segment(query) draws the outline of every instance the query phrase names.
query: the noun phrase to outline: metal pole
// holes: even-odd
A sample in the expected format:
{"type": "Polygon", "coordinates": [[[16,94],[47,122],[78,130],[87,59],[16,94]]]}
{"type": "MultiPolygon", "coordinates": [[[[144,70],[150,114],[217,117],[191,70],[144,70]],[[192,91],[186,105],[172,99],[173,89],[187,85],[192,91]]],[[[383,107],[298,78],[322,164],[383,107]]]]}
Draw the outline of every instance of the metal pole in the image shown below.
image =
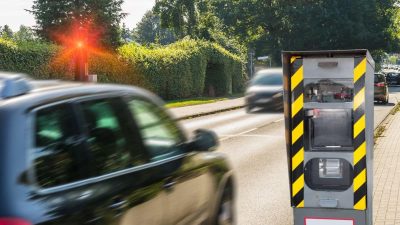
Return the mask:
{"type": "Polygon", "coordinates": [[[253,54],[251,51],[250,56],[250,76],[252,79],[253,75],[253,54]]]}
{"type": "Polygon", "coordinates": [[[80,48],[78,48],[76,53],[75,60],[75,81],[86,81],[88,76],[89,71],[88,70],[88,64],[87,53],[84,49],[80,48]]]}

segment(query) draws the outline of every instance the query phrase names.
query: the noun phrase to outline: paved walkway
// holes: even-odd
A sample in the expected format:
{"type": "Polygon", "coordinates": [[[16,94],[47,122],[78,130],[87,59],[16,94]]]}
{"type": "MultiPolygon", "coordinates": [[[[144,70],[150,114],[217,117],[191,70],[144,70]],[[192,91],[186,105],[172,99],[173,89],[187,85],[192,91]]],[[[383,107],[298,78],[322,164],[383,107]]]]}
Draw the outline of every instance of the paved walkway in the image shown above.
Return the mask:
{"type": "Polygon", "coordinates": [[[394,116],[389,117],[385,123],[387,123],[386,130],[378,140],[375,146],[374,157],[374,191],[373,204],[374,225],[400,225],[400,131],[399,133],[400,125],[400,113],[398,113],[394,116]]]}
{"type": "Polygon", "coordinates": [[[237,98],[229,100],[220,101],[213,103],[205,104],[190,106],[175,108],[170,109],[170,110],[177,119],[193,116],[202,115],[220,111],[244,106],[245,102],[244,97],[240,98],[237,98]]]}

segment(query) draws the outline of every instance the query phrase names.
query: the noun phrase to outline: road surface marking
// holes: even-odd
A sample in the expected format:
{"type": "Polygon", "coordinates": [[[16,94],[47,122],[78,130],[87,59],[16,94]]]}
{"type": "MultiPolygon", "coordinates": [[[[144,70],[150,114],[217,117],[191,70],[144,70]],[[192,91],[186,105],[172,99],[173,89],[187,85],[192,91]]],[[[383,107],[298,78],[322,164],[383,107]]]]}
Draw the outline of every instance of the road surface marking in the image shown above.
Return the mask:
{"type": "Polygon", "coordinates": [[[232,135],[231,136],[220,139],[220,141],[224,141],[234,137],[238,137],[239,136],[244,135],[253,131],[257,130],[259,128],[252,128],[252,129],[242,132],[238,134],[232,135]]]}
{"type": "MultiPolygon", "coordinates": [[[[240,137],[272,137],[270,138],[282,137],[282,135],[270,135],[254,134],[246,134],[244,135],[240,135],[240,137]]],[[[219,136],[224,138],[227,137],[238,137],[238,135],[219,135],[219,136]]]]}

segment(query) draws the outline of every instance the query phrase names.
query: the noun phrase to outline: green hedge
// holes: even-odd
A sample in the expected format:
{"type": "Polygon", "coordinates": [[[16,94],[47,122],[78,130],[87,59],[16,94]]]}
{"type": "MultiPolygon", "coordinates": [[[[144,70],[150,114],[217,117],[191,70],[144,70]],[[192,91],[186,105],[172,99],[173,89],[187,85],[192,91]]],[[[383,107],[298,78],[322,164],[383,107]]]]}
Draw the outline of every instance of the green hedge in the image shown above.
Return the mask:
{"type": "Polygon", "coordinates": [[[52,59],[57,51],[57,47],[53,45],[46,44],[33,42],[34,43],[21,43],[17,44],[11,41],[5,40],[0,38],[0,70],[18,72],[26,73],[31,74],[40,74],[45,65],[52,59]]]}
{"type": "MultiPolygon", "coordinates": [[[[95,52],[90,55],[89,67],[92,74],[97,74],[100,82],[118,83],[142,86],[151,90],[166,99],[176,99],[201,96],[205,94],[225,95],[242,91],[247,78],[244,74],[243,64],[240,58],[216,44],[204,41],[184,40],[162,47],[145,47],[134,44],[128,44],[121,47],[114,53],[95,52]]],[[[61,79],[72,80],[74,67],[73,52],[63,48],[45,43],[15,43],[11,41],[0,39],[0,70],[26,73],[37,79],[61,79]]]]}
{"type": "Polygon", "coordinates": [[[212,85],[215,95],[224,95],[242,91],[246,80],[243,70],[243,64],[240,58],[224,49],[218,45],[205,41],[183,40],[167,46],[148,48],[131,43],[121,47],[118,51],[119,55],[136,67],[149,83],[153,91],[167,99],[173,99],[193,97],[208,94],[208,91],[212,85]]]}

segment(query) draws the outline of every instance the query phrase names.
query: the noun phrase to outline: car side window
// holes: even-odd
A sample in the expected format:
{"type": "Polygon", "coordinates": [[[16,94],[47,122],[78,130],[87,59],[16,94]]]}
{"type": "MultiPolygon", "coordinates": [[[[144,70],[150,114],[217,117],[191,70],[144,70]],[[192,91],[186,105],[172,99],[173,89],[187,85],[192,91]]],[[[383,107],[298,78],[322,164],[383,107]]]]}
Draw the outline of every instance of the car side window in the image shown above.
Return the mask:
{"type": "Polygon", "coordinates": [[[34,153],[34,165],[37,184],[43,188],[47,188],[65,184],[87,178],[89,176],[85,171],[86,162],[84,157],[77,157],[83,150],[82,146],[73,142],[79,138],[78,124],[71,106],[67,104],[62,104],[39,110],[35,114],[34,153]]]}
{"type": "Polygon", "coordinates": [[[152,161],[160,160],[183,153],[181,144],[184,142],[181,132],[175,123],[162,108],[150,102],[139,99],[131,99],[129,102],[129,107],[139,127],[143,140],[144,144],[148,150],[152,161]]]}
{"type": "Polygon", "coordinates": [[[125,104],[121,99],[115,98],[113,99],[105,99],[82,102],[81,107],[85,123],[86,130],[88,136],[87,141],[89,152],[92,156],[96,175],[101,175],[136,166],[146,163],[146,157],[140,147],[132,142],[133,137],[131,137],[126,125],[128,119],[123,112],[122,104],[125,104]]]}

